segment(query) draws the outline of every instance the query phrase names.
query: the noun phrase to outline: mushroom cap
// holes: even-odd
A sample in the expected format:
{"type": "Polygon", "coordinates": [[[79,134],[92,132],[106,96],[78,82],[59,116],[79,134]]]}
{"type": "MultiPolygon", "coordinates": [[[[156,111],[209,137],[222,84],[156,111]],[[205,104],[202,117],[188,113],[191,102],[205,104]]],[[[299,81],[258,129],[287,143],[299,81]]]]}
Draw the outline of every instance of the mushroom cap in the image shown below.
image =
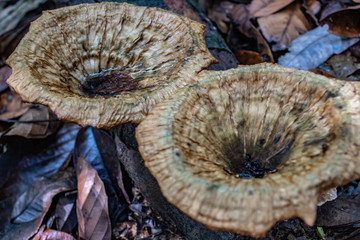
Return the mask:
{"type": "Polygon", "coordinates": [[[341,185],[360,177],[360,160],[359,156],[360,144],[360,89],[356,83],[334,80],[309,72],[281,67],[275,64],[259,64],[218,72],[204,71],[200,73],[198,83],[190,85],[170,99],[158,104],[136,130],[136,138],[139,144],[139,149],[146,165],[157,180],[165,197],[186,214],[212,229],[225,230],[257,237],[263,236],[277,221],[297,216],[310,225],[314,223],[319,194],[333,187],[341,185]]]}
{"type": "Polygon", "coordinates": [[[204,25],[173,13],[156,8],[140,7],[124,3],[107,3],[83,4],[44,12],[42,16],[32,23],[29,32],[22,40],[8,60],[8,64],[12,67],[13,73],[8,80],[9,85],[17,91],[25,101],[41,103],[47,105],[62,119],[75,122],[81,125],[91,125],[104,128],[110,128],[115,125],[126,122],[139,123],[156,103],[170,96],[193,80],[195,75],[203,68],[216,61],[207,49],[203,35],[204,25]]]}

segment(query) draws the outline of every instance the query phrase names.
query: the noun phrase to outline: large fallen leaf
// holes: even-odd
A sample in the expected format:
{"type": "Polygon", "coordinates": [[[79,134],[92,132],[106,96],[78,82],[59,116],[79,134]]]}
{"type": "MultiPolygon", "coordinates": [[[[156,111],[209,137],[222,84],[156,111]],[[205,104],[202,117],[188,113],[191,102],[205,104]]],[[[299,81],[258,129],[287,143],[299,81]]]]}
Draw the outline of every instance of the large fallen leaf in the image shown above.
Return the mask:
{"type": "MultiPolygon", "coordinates": [[[[67,124],[55,134],[41,141],[35,146],[22,154],[22,159],[18,161],[17,167],[13,169],[11,173],[0,189],[0,238],[14,226],[9,222],[11,215],[13,206],[19,197],[26,191],[37,181],[42,178],[51,176],[57,173],[66,160],[73,149],[75,141],[75,137],[79,129],[79,126],[72,124],[67,124]]],[[[6,154],[14,152],[9,149],[4,154],[6,158],[1,159],[5,161],[0,164],[6,163],[7,159],[11,160],[12,154],[6,154]]],[[[19,145],[14,145],[16,151],[23,150],[19,145]]],[[[26,228],[21,230],[25,232],[26,228]]]]}
{"type": "Polygon", "coordinates": [[[329,26],[329,32],[338,36],[353,38],[359,38],[360,36],[360,5],[356,5],[358,6],[349,7],[345,9],[340,10],[330,14],[323,18],[320,22],[323,26],[323,24],[328,24],[329,26]]]}
{"type": "Polygon", "coordinates": [[[60,230],[64,232],[71,233],[77,225],[76,208],[76,204],[77,192],[73,191],[75,192],[72,192],[66,193],[59,197],[59,199],[56,206],[55,213],[56,229],[60,230]]]}
{"type": "Polygon", "coordinates": [[[78,189],[77,208],[77,212],[79,227],[79,235],[80,237],[88,240],[111,239],[111,228],[108,207],[108,200],[106,194],[104,185],[96,171],[90,164],[88,161],[81,157],[80,156],[77,160],[78,189]]]}
{"type": "Polygon", "coordinates": [[[264,36],[268,42],[273,42],[277,43],[272,46],[273,51],[283,50],[287,48],[293,40],[306,32],[312,28],[311,23],[307,19],[301,9],[301,4],[299,1],[288,6],[284,9],[278,12],[268,16],[264,17],[258,18],[258,23],[261,30],[264,36]]]}
{"type": "Polygon", "coordinates": [[[293,2],[295,0],[252,0],[250,5],[248,7],[250,18],[257,17],[262,17],[267,16],[283,8],[293,2]]]}
{"type": "Polygon", "coordinates": [[[316,28],[299,37],[292,42],[289,48],[289,53],[285,54],[284,56],[280,57],[278,61],[280,65],[287,67],[299,68],[305,70],[315,68],[325,61],[333,54],[338,54],[345,50],[352,45],[359,41],[359,39],[349,39],[336,36],[332,34],[327,31],[328,27],[326,24],[325,26],[316,28]]]}
{"type": "Polygon", "coordinates": [[[61,123],[56,117],[56,115],[49,110],[49,108],[43,105],[33,105],[28,111],[23,114],[19,120],[12,125],[10,129],[5,135],[8,136],[21,136],[27,138],[44,138],[52,134],[57,130],[61,123]]]}
{"type": "Polygon", "coordinates": [[[53,175],[48,177],[41,178],[36,182],[19,197],[16,202],[13,208],[12,213],[12,222],[17,224],[24,223],[32,221],[46,213],[52,202],[53,197],[59,193],[76,189],[76,181],[75,172],[73,168],[68,168],[64,171],[60,171],[53,175]]]}
{"type": "Polygon", "coordinates": [[[116,222],[117,218],[121,215],[127,206],[126,194],[122,189],[122,177],[120,163],[117,157],[116,146],[112,138],[108,132],[92,127],[85,127],[80,130],[77,137],[74,152],[74,158],[75,162],[80,157],[85,158],[98,173],[104,185],[109,202],[109,210],[112,222],[112,223],[116,222]]]}

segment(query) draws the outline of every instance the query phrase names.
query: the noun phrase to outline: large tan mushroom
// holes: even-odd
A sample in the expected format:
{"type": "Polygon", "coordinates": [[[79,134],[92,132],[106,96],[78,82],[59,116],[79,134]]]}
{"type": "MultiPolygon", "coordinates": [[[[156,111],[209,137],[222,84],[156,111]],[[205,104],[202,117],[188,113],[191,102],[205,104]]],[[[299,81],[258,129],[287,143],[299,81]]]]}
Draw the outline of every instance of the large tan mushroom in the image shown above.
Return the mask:
{"type": "Polygon", "coordinates": [[[193,80],[195,74],[215,61],[206,46],[203,35],[204,26],[187,18],[160,9],[134,6],[124,3],[99,3],[97,4],[83,4],[44,12],[40,18],[33,22],[28,33],[7,61],[14,71],[8,82],[26,101],[39,103],[47,105],[62,119],[76,122],[82,125],[90,125],[106,128],[129,121],[139,123],[156,103],[170,96],[193,80]]]}
{"type": "Polygon", "coordinates": [[[263,236],[277,221],[297,216],[310,225],[314,223],[318,198],[322,192],[360,177],[360,89],[356,83],[334,80],[308,72],[294,69],[284,68],[274,64],[261,64],[218,72],[201,72],[199,78],[199,84],[194,84],[185,89],[171,99],[158,104],[144,121],[137,127],[136,134],[140,151],[146,165],[157,180],[165,197],[186,214],[213,229],[230,231],[255,236],[263,236]]]}

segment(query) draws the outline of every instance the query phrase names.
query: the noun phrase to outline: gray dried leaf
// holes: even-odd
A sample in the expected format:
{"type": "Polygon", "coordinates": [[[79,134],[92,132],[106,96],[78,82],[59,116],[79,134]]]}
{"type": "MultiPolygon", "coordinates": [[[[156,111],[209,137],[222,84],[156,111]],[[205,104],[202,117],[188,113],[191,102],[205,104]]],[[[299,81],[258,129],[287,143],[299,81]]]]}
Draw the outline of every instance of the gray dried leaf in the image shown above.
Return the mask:
{"type": "Polygon", "coordinates": [[[360,40],[358,39],[352,39],[344,38],[331,34],[327,31],[329,26],[325,25],[322,27],[318,27],[310,31],[294,40],[291,44],[289,48],[289,53],[286,54],[279,58],[279,64],[286,67],[298,68],[300,69],[307,70],[313,68],[315,68],[325,61],[333,54],[338,54],[342,52],[360,40]]]}

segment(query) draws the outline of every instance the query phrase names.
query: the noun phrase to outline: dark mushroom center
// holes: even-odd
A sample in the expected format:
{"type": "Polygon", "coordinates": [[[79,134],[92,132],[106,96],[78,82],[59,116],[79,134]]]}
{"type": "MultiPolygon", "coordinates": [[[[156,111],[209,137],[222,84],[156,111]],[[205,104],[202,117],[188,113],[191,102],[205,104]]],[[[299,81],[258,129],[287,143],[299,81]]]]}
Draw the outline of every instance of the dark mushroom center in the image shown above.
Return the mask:
{"type": "Polygon", "coordinates": [[[232,141],[233,142],[224,141],[224,152],[227,158],[227,164],[224,168],[225,171],[240,178],[263,178],[266,173],[272,173],[276,167],[286,160],[287,157],[294,142],[294,137],[292,134],[284,136],[279,133],[267,140],[264,138],[259,138],[253,146],[250,141],[239,138],[232,141]]]}
{"type": "Polygon", "coordinates": [[[83,92],[87,95],[91,97],[98,95],[105,96],[109,96],[123,92],[132,91],[138,89],[138,84],[136,80],[132,78],[129,74],[124,73],[120,71],[101,71],[100,73],[92,74],[86,77],[84,82],[80,85],[83,92]]]}

